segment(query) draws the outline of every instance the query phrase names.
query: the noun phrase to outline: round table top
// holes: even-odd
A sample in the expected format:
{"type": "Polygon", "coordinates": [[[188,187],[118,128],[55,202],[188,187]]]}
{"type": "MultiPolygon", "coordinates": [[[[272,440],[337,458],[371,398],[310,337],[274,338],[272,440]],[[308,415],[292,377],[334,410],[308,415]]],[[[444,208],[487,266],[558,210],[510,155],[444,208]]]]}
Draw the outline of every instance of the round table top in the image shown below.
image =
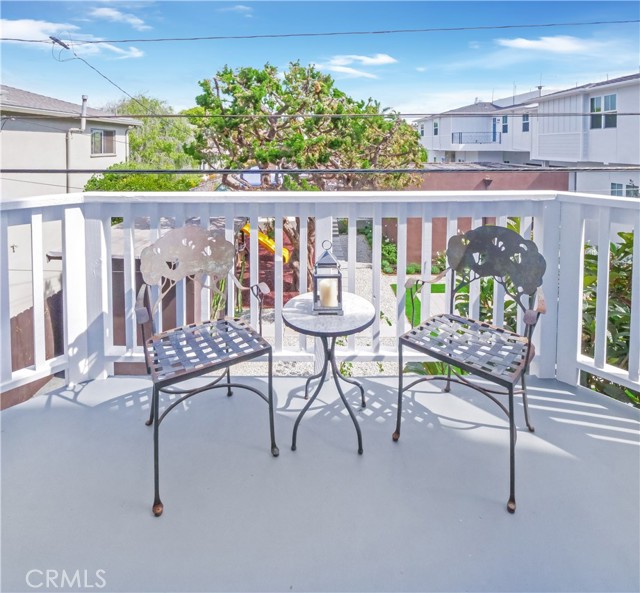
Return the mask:
{"type": "Polygon", "coordinates": [[[301,333],[314,336],[338,337],[357,333],[369,327],[373,322],[375,315],[374,306],[364,298],[349,292],[343,292],[343,315],[324,314],[320,315],[312,313],[313,299],[313,293],[309,292],[295,297],[286,303],[282,310],[283,322],[291,328],[301,333]]]}

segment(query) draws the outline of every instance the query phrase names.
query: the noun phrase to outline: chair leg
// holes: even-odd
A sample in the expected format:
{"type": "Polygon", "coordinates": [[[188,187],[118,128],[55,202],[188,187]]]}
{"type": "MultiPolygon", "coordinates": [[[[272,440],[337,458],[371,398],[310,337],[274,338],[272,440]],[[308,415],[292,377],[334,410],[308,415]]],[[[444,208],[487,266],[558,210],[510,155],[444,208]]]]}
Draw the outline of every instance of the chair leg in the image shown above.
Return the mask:
{"type": "Polygon", "coordinates": [[[276,458],[279,454],[279,449],[276,444],[275,438],[274,417],[273,401],[272,368],[272,353],[269,351],[268,362],[268,396],[269,418],[270,426],[271,448],[272,455],[276,458]]]}
{"type": "Polygon", "coordinates": [[[154,412],[155,401],[159,394],[158,393],[154,384],[152,391],[152,398],[150,404],[150,412],[148,420],[144,422],[148,426],[152,425],[153,422],[154,412]]]}
{"type": "Polygon", "coordinates": [[[451,365],[447,365],[447,380],[444,391],[448,393],[450,392],[451,376],[452,372],[451,371],[451,365]]]}
{"type": "Polygon", "coordinates": [[[158,420],[159,416],[159,399],[156,387],[154,385],[153,410],[154,438],[154,493],[153,514],[158,518],[163,512],[163,504],[161,501],[159,493],[159,424],[158,420]]]}
{"type": "Polygon", "coordinates": [[[392,436],[393,441],[399,441],[400,436],[402,409],[403,380],[403,354],[402,345],[400,342],[399,347],[399,370],[398,391],[397,414],[396,429],[392,436]]]}
{"type": "Polygon", "coordinates": [[[527,427],[530,432],[534,432],[535,430],[529,419],[527,394],[526,390],[525,373],[523,373],[521,377],[522,392],[522,396],[525,416],[525,420],[527,427]]]}
{"type": "Polygon", "coordinates": [[[514,513],[516,509],[515,492],[515,453],[516,429],[514,415],[514,391],[513,386],[509,386],[509,423],[510,445],[510,494],[507,506],[507,510],[511,513],[514,513]]]}
{"type": "Polygon", "coordinates": [[[230,367],[227,367],[226,371],[227,383],[227,396],[229,397],[233,395],[233,392],[230,386],[231,380],[230,371],[230,367]]]}

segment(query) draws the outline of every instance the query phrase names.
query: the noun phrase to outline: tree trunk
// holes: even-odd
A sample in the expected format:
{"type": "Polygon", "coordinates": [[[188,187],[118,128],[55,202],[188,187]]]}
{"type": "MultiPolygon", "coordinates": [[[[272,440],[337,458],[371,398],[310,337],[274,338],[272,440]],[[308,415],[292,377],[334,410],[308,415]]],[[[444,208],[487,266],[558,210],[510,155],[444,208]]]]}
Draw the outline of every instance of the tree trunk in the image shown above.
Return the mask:
{"type": "MultiPolygon", "coordinates": [[[[300,284],[300,219],[296,218],[295,223],[285,220],[283,226],[283,231],[287,236],[292,246],[292,252],[290,262],[293,269],[293,282],[299,290],[300,284]]],[[[315,263],[315,218],[307,218],[307,290],[311,289],[313,274],[313,270],[315,263]]]]}

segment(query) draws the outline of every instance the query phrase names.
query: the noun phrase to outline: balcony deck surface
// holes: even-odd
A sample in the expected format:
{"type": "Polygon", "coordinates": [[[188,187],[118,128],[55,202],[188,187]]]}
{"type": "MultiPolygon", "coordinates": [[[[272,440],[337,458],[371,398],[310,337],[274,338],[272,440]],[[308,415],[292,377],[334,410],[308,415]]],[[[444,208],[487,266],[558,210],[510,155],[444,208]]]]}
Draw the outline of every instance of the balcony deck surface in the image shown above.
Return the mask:
{"type": "MultiPolygon", "coordinates": [[[[270,455],[266,405],[251,393],[238,391],[229,399],[222,390],[201,394],[175,409],[161,426],[161,492],[166,511],[161,518],[153,518],[152,430],[144,425],[149,409],[150,381],[141,377],[116,377],[42,395],[2,412],[2,591],[55,590],[44,586],[45,570],[87,575],[86,588],[74,586],[68,590],[128,592],[257,591],[545,591],[640,591],[640,418],[637,410],[598,395],[569,389],[556,381],[531,379],[530,406],[536,433],[527,433],[518,404],[517,513],[508,515],[508,434],[506,420],[497,406],[476,392],[455,385],[453,394],[441,393],[437,384],[425,384],[422,392],[406,398],[401,441],[392,443],[395,420],[395,378],[364,379],[369,407],[357,412],[364,439],[364,455],[358,456],[355,430],[332,385],[328,383],[299,427],[297,452],[290,449],[293,422],[303,403],[301,377],[278,377],[276,427],[280,457],[270,455]],[[103,571],[104,587],[95,588],[97,570],[103,571]]],[[[357,406],[358,395],[352,387],[347,396],[357,406]]]]}

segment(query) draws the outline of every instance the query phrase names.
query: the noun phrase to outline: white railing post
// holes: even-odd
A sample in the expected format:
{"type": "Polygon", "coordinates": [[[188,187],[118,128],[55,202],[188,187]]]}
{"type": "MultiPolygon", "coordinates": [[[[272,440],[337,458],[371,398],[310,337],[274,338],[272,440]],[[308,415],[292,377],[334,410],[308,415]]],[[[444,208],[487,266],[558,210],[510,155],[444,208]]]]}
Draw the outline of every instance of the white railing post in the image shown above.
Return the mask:
{"type": "Polygon", "coordinates": [[[2,276],[0,283],[0,332],[3,337],[1,346],[2,354],[0,357],[0,381],[3,385],[9,382],[12,377],[12,365],[11,342],[9,338],[11,335],[10,312],[9,271],[8,242],[8,215],[2,213],[0,216],[0,268],[2,276]]]}
{"type": "Polygon", "coordinates": [[[68,358],[68,367],[66,379],[68,384],[74,385],[93,378],[90,373],[89,349],[87,331],[88,324],[87,305],[87,264],[85,236],[85,218],[81,207],[73,206],[64,209],[62,231],[63,265],[64,328],[66,354],[68,358]]]}
{"type": "Polygon", "coordinates": [[[547,311],[540,319],[533,336],[533,340],[537,353],[531,365],[533,373],[542,378],[556,378],[557,356],[558,291],[560,268],[560,228],[558,223],[561,210],[558,201],[544,203],[542,207],[542,216],[535,219],[534,226],[534,240],[546,262],[546,269],[542,287],[547,307],[547,311]]]}
{"type": "Polygon", "coordinates": [[[85,208],[86,280],[87,316],[87,342],[88,352],[91,359],[90,370],[91,378],[104,378],[113,373],[112,365],[107,364],[105,356],[105,337],[110,333],[109,298],[108,292],[110,284],[108,277],[111,268],[108,264],[104,221],[102,219],[102,208],[100,204],[87,204],[85,208]]]}
{"type": "Polygon", "coordinates": [[[577,385],[579,380],[579,371],[577,360],[581,347],[581,329],[583,282],[583,265],[584,221],[582,207],[577,204],[562,203],[561,208],[560,225],[561,229],[560,246],[560,265],[558,303],[557,345],[557,357],[560,362],[557,369],[557,379],[571,385],[577,385]]]}

